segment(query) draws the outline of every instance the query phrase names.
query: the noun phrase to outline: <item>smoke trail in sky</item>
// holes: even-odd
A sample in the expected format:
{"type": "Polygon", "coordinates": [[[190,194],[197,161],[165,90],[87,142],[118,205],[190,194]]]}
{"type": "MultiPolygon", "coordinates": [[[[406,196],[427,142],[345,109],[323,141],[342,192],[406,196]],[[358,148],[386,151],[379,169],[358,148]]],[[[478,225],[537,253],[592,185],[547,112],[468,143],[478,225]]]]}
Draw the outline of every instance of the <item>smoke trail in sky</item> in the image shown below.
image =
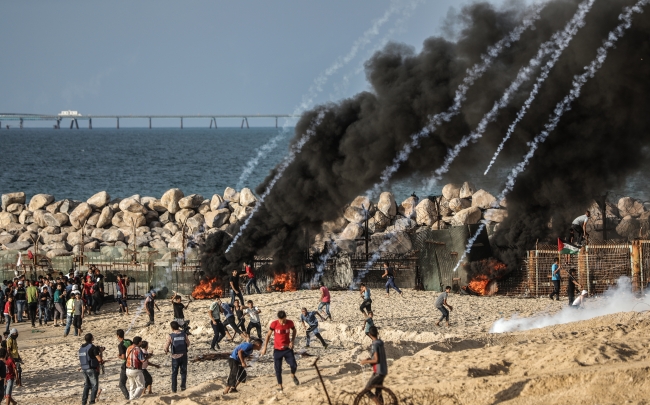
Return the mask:
{"type": "Polygon", "coordinates": [[[305,144],[316,132],[315,130],[322,121],[325,115],[324,111],[321,111],[313,121],[305,133],[296,144],[292,146],[289,153],[278,167],[277,172],[266,188],[264,192],[260,197],[252,212],[248,216],[236,235],[226,250],[226,254],[233,247],[248,225],[255,214],[263,204],[265,199],[270,193],[276,183],[281,177],[286,169],[294,160],[297,155],[305,144]]]}
{"type": "Polygon", "coordinates": [[[135,324],[135,323],[139,317],[144,308],[145,304],[145,300],[142,300],[139,307],[138,308],[125,334],[128,334],[135,324]]]}
{"type": "Polygon", "coordinates": [[[564,308],[558,313],[551,315],[539,315],[527,318],[520,318],[514,315],[509,319],[502,318],[493,323],[490,329],[490,333],[501,333],[527,330],[541,328],[549,326],[587,320],[597,317],[617,313],[647,310],[650,303],[647,296],[641,299],[635,297],[632,291],[631,278],[624,276],[618,279],[616,286],[606,291],[603,298],[598,300],[586,300],[583,309],[579,309],[569,306],[564,308]]]}
{"type": "Polygon", "coordinates": [[[543,58],[552,53],[550,60],[544,65],[533,90],[536,95],[536,90],[542,84],[557,61],[581,27],[585,26],[585,17],[591,9],[595,0],[585,0],[579,5],[575,14],[563,29],[553,34],[551,38],[541,45],[536,55],[529,61],[528,65],[521,68],[517,76],[504,93],[502,97],[482,119],[475,130],[468,135],[464,136],[454,148],[449,150],[441,167],[435,170],[434,174],[427,182],[426,191],[429,192],[449,169],[451,164],[465,147],[482,137],[489,123],[495,120],[499,111],[507,106],[511,98],[517,91],[523,83],[529,80],[535,68],[541,65],[543,58]]]}
{"type": "Polygon", "coordinates": [[[385,240],[384,240],[379,247],[373,254],[362,270],[358,274],[354,279],[350,287],[351,290],[356,289],[362,278],[369,272],[376,262],[378,260],[381,258],[381,255],[392,241],[396,234],[391,232],[384,235],[385,240]]]}
{"type": "Polygon", "coordinates": [[[321,278],[327,265],[328,260],[340,250],[334,239],[330,239],[327,250],[319,256],[319,263],[316,269],[316,272],[313,277],[310,283],[312,285],[316,284],[321,278]]]}
{"type": "MultiPolygon", "coordinates": [[[[534,139],[530,144],[530,148],[523,161],[514,167],[508,177],[505,188],[498,197],[494,205],[498,206],[500,202],[504,200],[506,196],[514,187],[517,176],[524,171],[529,161],[532,157],[539,146],[557,126],[563,114],[569,109],[572,102],[579,97],[581,89],[588,80],[593,77],[604,62],[607,56],[607,51],[614,46],[618,39],[622,38],[626,30],[631,26],[633,13],[643,13],[643,6],[647,5],[650,0],[640,0],[635,6],[624,8],[623,12],[619,17],[623,22],[610,32],[603,44],[597,51],[597,56],[590,64],[585,67],[585,72],[581,75],[575,77],[569,94],[555,107],[554,114],[545,126],[545,130],[537,136],[534,139]]],[[[455,272],[459,266],[462,259],[470,250],[484,226],[483,223],[468,242],[466,250],[454,269],[455,272]]]]}
{"type": "Polygon", "coordinates": [[[430,117],[426,126],[418,132],[411,135],[411,141],[403,147],[403,148],[394,159],[392,164],[383,171],[380,177],[380,181],[367,191],[366,195],[370,198],[379,193],[389,181],[392,176],[409,157],[412,151],[419,146],[420,140],[426,137],[436,130],[443,122],[448,122],[460,112],[460,108],[466,97],[466,93],[476,80],[480,78],[492,64],[501,51],[520,39],[521,35],[537,21],[540,17],[541,7],[537,6],[534,10],[533,15],[524,19],[522,23],[505,37],[494,45],[488,48],[487,52],[481,56],[481,62],[474,65],[467,70],[467,74],[463,81],[457,88],[453,105],[447,110],[430,117]]]}
{"type": "Polygon", "coordinates": [[[308,89],[307,93],[303,95],[301,103],[296,107],[289,118],[285,119],[281,130],[269,142],[257,149],[257,153],[253,158],[249,160],[238,180],[236,188],[239,190],[243,187],[246,181],[256,168],[262,158],[266,156],[277,147],[278,143],[289,133],[289,125],[306,110],[312,107],[316,98],[322,91],[330,76],[334,74],[353,60],[359,52],[365,48],[380,31],[380,28],[389,21],[392,16],[402,9],[401,0],[392,0],[390,6],[381,17],[373,21],[372,26],[361,35],[353,44],[347,54],[338,57],[335,62],[319,75],[308,89]]]}
{"type": "Polygon", "coordinates": [[[485,227],[485,223],[481,223],[479,227],[473,236],[468,240],[466,248],[453,270],[453,272],[456,272],[464,258],[469,254],[473,245],[474,244],[478,237],[485,227]]]}
{"type": "Polygon", "coordinates": [[[551,132],[555,129],[564,113],[569,110],[572,102],[580,96],[581,89],[588,80],[593,77],[603,64],[607,57],[608,50],[612,48],[620,38],[622,38],[626,30],[631,26],[633,13],[643,13],[643,6],[647,5],[650,0],[641,0],[631,7],[625,7],[622,14],[618,16],[623,22],[610,32],[604,41],[602,46],[598,48],[596,57],[590,64],[585,67],[585,72],[579,76],[575,76],[569,94],[561,101],[556,106],[550,120],[545,125],[545,129],[530,142],[530,148],[523,161],[516,165],[508,176],[505,188],[498,197],[498,201],[502,201],[505,197],[514,187],[517,176],[524,171],[540,144],[544,142],[551,132]]]}

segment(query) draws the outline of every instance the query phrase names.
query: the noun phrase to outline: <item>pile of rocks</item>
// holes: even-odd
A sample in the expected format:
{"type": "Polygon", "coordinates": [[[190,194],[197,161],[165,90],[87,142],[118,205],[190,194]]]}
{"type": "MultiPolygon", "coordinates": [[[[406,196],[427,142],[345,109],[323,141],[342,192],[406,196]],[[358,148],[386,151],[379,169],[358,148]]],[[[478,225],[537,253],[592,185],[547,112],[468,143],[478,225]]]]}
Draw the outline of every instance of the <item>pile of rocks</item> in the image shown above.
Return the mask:
{"type": "Polygon", "coordinates": [[[132,247],[134,241],[137,248],[148,247],[159,250],[183,250],[181,227],[184,223],[189,235],[197,233],[202,225],[209,234],[218,229],[232,231],[236,223],[243,221],[257,203],[257,199],[247,187],[238,192],[227,187],[223,195],[214,194],[209,200],[198,194],[185,195],[180,189],[175,188],[164,193],[161,198],[135,196],[112,199],[106,191],[98,192],[86,201],[64,200],[56,201],[53,195],[36,194],[27,203],[25,193],[18,192],[1,195],[0,226],[0,243],[6,250],[34,250],[34,241],[38,241],[40,251],[45,251],[48,257],[64,256],[80,251],[83,242],[85,250],[97,250],[104,246],[119,247],[132,247]]]}
{"type": "Polygon", "coordinates": [[[326,241],[334,240],[342,250],[352,253],[365,242],[358,240],[364,236],[365,228],[366,208],[369,212],[368,231],[370,237],[369,250],[373,252],[380,248],[390,253],[405,253],[412,250],[411,238],[407,234],[423,227],[427,227],[434,230],[451,227],[478,223],[482,220],[487,221],[490,233],[507,218],[506,201],[497,202],[496,198],[485,190],[477,190],[469,181],[461,184],[447,184],[442,191],[442,195],[436,201],[428,198],[422,199],[412,196],[397,205],[393,195],[387,191],[381,194],[377,203],[373,203],[366,196],[359,196],[346,208],[342,216],[334,221],[324,223],[323,232],[316,236],[316,243],[311,247],[315,251],[322,250],[326,241]]]}

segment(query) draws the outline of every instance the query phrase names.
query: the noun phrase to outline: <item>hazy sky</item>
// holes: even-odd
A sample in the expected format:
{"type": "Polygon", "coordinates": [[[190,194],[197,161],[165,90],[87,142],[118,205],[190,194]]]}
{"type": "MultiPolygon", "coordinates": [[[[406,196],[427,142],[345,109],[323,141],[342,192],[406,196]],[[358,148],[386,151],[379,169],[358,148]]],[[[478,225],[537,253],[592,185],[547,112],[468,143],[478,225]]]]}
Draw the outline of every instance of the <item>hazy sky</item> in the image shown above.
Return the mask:
{"type": "MultiPolygon", "coordinates": [[[[0,25],[0,37],[4,38],[0,63],[2,78],[0,112],[53,113],[68,109],[77,110],[83,114],[167,114],[290,113],[298,107],[305,96],[312,95],[316,103],[345,97],[367,88],[361,63],[387,39],[407,43],[420,49],[423,40],[429,36],[442,34],[442,22],[452,6],[457,8],[468,1],[440,0],[271,1],[265,0],[235,1],[194,1],[184,2],[158,0],[97,2],[79,1],[19,1],[3,3],[3,21],[0,25]],[[309,88],[332,67],[337,67],[319,92],[309,88]],[[369,30],[377,27],[376,35],[369,30]]],[[[251,124],[266,125],[270,123],[251,120],[251,124]]],[[[93,125],[115,125],[111,122],[98,122],[93,125]]]]}

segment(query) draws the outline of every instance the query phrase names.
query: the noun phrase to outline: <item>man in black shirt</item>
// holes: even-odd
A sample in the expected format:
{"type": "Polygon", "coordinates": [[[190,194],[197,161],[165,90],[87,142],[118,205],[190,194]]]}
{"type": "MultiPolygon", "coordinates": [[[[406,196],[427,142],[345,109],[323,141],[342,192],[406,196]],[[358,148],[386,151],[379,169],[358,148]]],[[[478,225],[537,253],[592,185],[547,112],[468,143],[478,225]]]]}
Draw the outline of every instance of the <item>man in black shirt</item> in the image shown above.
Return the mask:
{"type": "Polygon", "coordinates": [[[575,277],[575,269],[571,268],[568,273],[569,281],[568,279],[567,289],[567,293],[569,301],[569,306],[572,306],[575,298],[575,289],[576,285],[581,291],[582,287],[581,284],[577,282],[576,278],[575,277]]]}
{"type": "Polygon", "coordinates": [[[116,333],[117,333],[118,345],[118,356],[122,361],[119,382],[119,387],[127,401],[130,399],[129,391],[126,386],[127,379],[126,370],[126,350],[129,345],[130,347],[131,341],[124,338],[125,331],[119,328],[116,333]]]}
{"type": "Polygon", "coordinates": [[[395,272],[394,268],[390,267],[388,262],[384,262],[384,273],[381,278],[387,278],[387,281],[385,286],[387,295],[388,297],[390,288],[391,288],[395,289],[401,296],[403,294],[401,290],[397,287],[394,281],[395,276],[395,272]]]}
{"type": "Polygon", "coordinates": [[[230,293],[231,297],[231,301],[230,305],[233,306],[234,304],[235,297],[239,297],[240,303],[243,303],[244,301],[243,295],[239,286],[240,279],[240,275],[238,269],[233,269],[231,277],[229,278],[229,282],[231,290],[230,293]]]}

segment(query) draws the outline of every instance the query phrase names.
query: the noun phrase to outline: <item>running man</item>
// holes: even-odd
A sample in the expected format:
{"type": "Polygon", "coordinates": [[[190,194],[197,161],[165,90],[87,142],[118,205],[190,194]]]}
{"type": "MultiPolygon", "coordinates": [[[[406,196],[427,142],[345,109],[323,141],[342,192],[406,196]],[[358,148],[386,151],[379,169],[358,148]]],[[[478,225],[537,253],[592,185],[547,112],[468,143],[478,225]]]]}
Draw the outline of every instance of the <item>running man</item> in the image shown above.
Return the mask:
{"type": "Polygon", "coordinates": [[[330,306],[331,298],[329,289],[324,285],[323,281],[320,281],[320,301],[317,310],[321,313],[322,308],[325,307],[325,312],[327,316],[324,320],[332,320],[330,312],[330,306]]]}
{"type": "MultiPolygon", "coordinates": [[[[226,328],[226,331],[229,325],[234,332],[242,337],[242,339],[245,339],[245,332],[241,331],[238,327],[235,321],[235,316],[233,313],[232,307],[230,304],[223,302],[218,298],[217,299],[222,309],[222,313],[224,314],[224,319],[223,323],[226,328]]],[[[234,341],[234,335],[231,339],[231,342],[234,341]]]]}
{"type": "Polygon", "coordinates": [[[360,284],[360,293],[363,299],[363,301],[361,305],[360,304],[360,309],[364,317],[367,315],[366,312],[372,312],[371,306],[372,302],[370,290],[368,287],[366,287],[364,283],[360,284]]]}
{"type": "Polygon", "coordinates": [[[559,258],[554,258],[554,263],[551,268],[551,276],[552,276],[551,280],[553,284],[554,290],[549,296],[552,301],[554,294],[559,302],[560,285],[561,279],[561,275],[560,273],[561,267],[559,264],[559,258]]]}
{"type": "Polygon", "coordinates": [[[364,325],[364,331],[366,335],[366,336],[370,337],[369,334],[371,328],[374,327],[375,327],[373,319],[373,313],[374,312],[370,311],[368,313],[368,318],[365,320],[364,325]]]}
{"type": "Polygon", "coordinates": [[[440,326],[440,322],[444,319],[446,319],[446,323],[448,327],[450,326],[449,321],[449,311],[453,310],[452,306],[447,303],[448,294],[451,290],[451,286],[446,286],[445,291],[440,294],[437,298],[435,302],[435,306],[442,314],[441,318],[435,324],[436,326],[440,326]],[[448,307],[449,310],[446,309],[445,306],[448,307]]]}
{"type": "Polygon", "coordinates": [[[251,342],[244,342],[236,346],[228,360],[230,368],[230,372],[224,394],[239,392],[236,389],[239,384],[246,381],[247,375],[245,368],[248,366],[245,359],[251,356],[254,350],[260,350],[262,343],[261,339],[252,339],[251,342]]]}
{"type": "MultiPolygon", "coordinates": [[[[378,338],[378,329],[374,326],[369,329],[369,336],[372,340],[372,344],[371,348],[370,357],[361,361],[360,364],[364,365],[368,364],[373,366],[373,373],[365,388],[370,388],[374,386],[382,386],[388,371],[385,350],[383,341],[378,338]]],[[[381,398],[381,388],[376,388],[374,396],[371,392],[370,395],[372,398],[377,397],[381,398]]]]}
{"type": "Polygon", "coordinates": [[[305,323],[309,326],[306,329],[306,347],[310,347],[311,333],[313,333],[316,337],[322,344],[326,350],[328,346],[322,337],[318,328],[319,325],[316,316],[317,316],[324,320],[323,316],[317,311],[313,311],[309,312],[304,306],[301,311],[302,313],[300,318],[303,328],[306,328],[305,323]]]}
{"type": "Polygon", "coordinates": [[[274,336],[274,365],[276,377],[278,384],[278,391],[283,392],[282,377],[282,360],[284,359],[290,367],[292,378],[295,385],[300,384],[295,374],[297,370],[297,364],[294,353],[294,343],[296,335],[296,330],[293,321],[287,319],[285,311],[280,310],[277,314],[278,319],[273,321],[270,325],[270,329],[267,334],[261,355],[265,355],[267,350],[268,344],[272,335],[274,336]]]}
{"type": "Polygon", "coordinates": [[[220,304],[220,300],[218,298],[213,302],[211,304],[208,313],[211,321],[211,325],[214,333],[214,336],[211,345],[210,350],[220,349],[219,342],[227,335],[230,340],[234,340],[233,339],[230,334],[221,321],[221,315],[222,309],[220,304]]]}
{"type": "Polygon", "coordinates": [[[394,268],[390,267],[388,261],[385,261],[383,266],[384,268],[384,273],[381,278],[387,278],[386,286],[386,293],[388,297],[389,295],[390,288],[392,288],[400,294],[400,296],[404,296],[402,292],[396,285],[394,281],[395,276],[395,272],[394,268]]]}
{"type": "Polygon", "coordinates": [[[261,339],[261,324],[259,315],[261,312],[258,307],[255,307],[252,300],[248,300],[247,303],[248,307],[244,311],[244,316],[249,315],[249,323],[246,329],[246,334],[250,336],[250,333],[253,328],[255,328],[257,333],[258,339],[262,340],[261,339]]]}
{"type": "Polygon", "coordinates": [[[247,294],[251,296],[251,286],[253,286],[259,295],[261,292],[257,285],[256,277],[251,267],[248,263],[245,262],[244,265],[245,272],[247,277],[248,277],[248,280],[246,284],[247,294]]]}

